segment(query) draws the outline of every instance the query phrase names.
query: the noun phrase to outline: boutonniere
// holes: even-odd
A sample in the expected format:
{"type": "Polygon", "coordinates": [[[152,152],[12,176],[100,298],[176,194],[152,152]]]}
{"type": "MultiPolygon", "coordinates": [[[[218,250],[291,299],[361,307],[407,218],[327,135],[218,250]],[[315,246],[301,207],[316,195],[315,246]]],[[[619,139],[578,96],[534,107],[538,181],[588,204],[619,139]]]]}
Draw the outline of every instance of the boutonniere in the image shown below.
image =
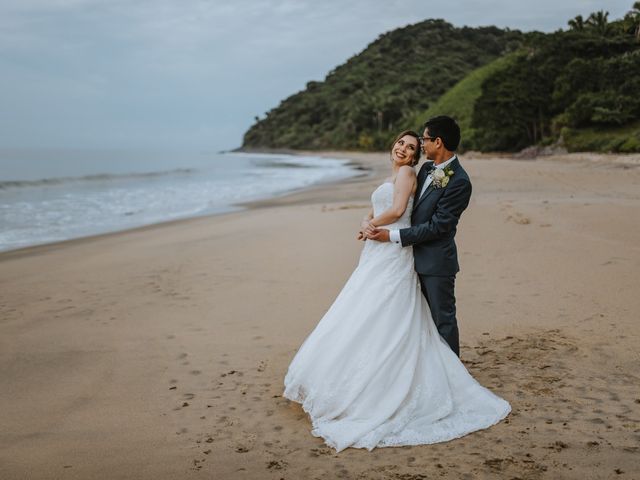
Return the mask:
{"type": "Polygon", "coordinates": [[[454,170],[450,166],[444,167],[446,168],[440,169],[436,168],[431,174],[432,180],[432,185],[436,188],[442,188],[446,187],[450,179],[450,177],[454,175],[454,170]]]}

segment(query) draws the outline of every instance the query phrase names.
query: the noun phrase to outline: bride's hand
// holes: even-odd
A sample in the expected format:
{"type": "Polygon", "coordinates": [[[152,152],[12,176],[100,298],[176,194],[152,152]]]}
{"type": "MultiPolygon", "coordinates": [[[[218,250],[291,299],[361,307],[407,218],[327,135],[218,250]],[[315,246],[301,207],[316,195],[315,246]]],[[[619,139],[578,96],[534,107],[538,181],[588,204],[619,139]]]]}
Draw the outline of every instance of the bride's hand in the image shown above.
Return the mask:
{"type": "Polygon", "coordinates": [[[369,222],[364,230],[364,234],[366,237],[370,237],[372,235],[376,232],[377,228],[376,226],[369,222]]]}
{"type": "Polygon", "coordinates": [[[359,231],[357,235],[356,239],[359,240],[365,241],[366,239],[364,233],[361,231],[359,231]]]}

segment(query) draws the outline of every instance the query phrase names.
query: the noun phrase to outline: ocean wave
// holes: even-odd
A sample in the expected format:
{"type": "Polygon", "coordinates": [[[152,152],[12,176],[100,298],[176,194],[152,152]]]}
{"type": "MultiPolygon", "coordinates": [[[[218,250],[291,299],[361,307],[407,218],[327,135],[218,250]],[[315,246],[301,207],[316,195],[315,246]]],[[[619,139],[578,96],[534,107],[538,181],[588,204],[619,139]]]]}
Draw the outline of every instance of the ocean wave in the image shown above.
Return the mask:
{"type": "Polygon", "coordinates": [[[257,164],[262,167],[277,168],[289,168],[287,169],[295,168],[293,169],[302,168],[318,168],[314,165],[307,165],[299,163],[292,162],[286,161],[261,161],[257,164]]]}
{"type": "Polygon", "coordinates": [[[188,175],[196,172],[196,169],[182,168],[164,171],[118,174],[95,174],[76,177],[59,177],[47,178],[36,180],[16,180],[0,181],[0,190],[12,188],[47,186],[55,186],[69,183],[114,181],[132,179],[141,179],[154,178],[175,175],[188,175]]]}

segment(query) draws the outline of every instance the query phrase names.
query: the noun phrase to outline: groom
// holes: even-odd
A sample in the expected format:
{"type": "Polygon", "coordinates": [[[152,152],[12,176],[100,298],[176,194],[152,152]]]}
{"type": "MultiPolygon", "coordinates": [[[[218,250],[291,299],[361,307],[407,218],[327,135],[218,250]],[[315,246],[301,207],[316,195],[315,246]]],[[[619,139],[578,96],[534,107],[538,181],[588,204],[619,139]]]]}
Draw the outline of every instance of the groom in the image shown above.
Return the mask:
{"type": "Polygon", "coordinates": [[[428,160],[421,168],[417,177],[417,189],[415,194],[411,220],[412,226],[398,230],[376,229],[370,239],[385,242],[390,241],[400,244],[404,247],[413,246],[415,269],[419,276],[422,292],[429,304],[432,316],[440,334],[459,357],[459,341],[454,290],[455,276],[459,269],[456,245],[454,239],[461,214],[468,205],[472,190],[471,182],[466,172],[462,167],[455,153],[460,141],[460,129],[456,122],[448,116],[438,116],[428,120],[424,125],[424,131],[422,139],[422,149],[428,160]]]}

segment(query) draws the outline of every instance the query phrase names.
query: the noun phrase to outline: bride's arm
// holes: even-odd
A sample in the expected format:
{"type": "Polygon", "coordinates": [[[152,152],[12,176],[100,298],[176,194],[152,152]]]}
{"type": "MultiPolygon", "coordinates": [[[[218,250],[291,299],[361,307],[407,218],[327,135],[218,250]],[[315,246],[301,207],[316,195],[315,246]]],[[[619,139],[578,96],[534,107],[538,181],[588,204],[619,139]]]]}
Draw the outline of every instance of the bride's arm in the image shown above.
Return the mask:
{"type": "Polygon", "coordinates": [[[410,196],[414,193],[416,182],[416,174],[414,169],[408,166],[401,166],[397,174],[394,186],[394,195],[392,207],[386,210],[379,215],[370,220],[370,225],[377,227],[393,223],[399,219],[406,210],[410,196]]]}
{"type": "Polygon", "coordinates": [[[370,225],[371,220],[374,216],[373,212],[373,208],[372,208],[367,215],[363,217],[360,228],[356,237],[357,240],[366,240],[365,233],[365,231],[369,228],[371,228],[371,223],[370,225]]]}
{"type": "Polygon", "coordinates": [[[367,215],[363,218],[361,225],[361,230],[365,230],[369,225],[374,216],[373,209],[374,208],[371,208],[367,215]]]}

